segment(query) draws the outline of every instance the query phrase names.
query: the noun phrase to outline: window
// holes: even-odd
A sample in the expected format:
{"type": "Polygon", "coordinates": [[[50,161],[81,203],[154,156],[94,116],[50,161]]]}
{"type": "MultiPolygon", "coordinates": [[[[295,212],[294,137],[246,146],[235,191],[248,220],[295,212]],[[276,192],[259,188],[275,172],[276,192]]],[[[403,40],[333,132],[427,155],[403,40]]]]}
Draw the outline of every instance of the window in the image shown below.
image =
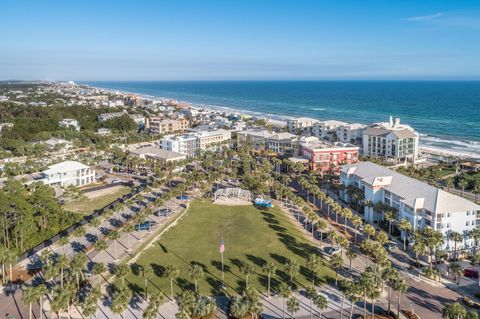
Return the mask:
{"type": "Polygon", "coordinates": [[[448,222],[446,228],[451,228],[450,222],[449,224],[448,222]]]}
{"type": "Polygon", "coordinates": [[[470,222],[468,221],[466,221],[466,226],[469,226],[470,224],[470,222]]]}

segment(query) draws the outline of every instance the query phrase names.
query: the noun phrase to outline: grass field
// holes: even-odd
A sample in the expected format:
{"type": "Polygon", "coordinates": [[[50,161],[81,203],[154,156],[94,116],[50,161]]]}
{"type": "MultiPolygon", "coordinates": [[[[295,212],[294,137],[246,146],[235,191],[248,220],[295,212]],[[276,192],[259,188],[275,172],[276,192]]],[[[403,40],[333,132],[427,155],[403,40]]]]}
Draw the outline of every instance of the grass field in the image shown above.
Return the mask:
{"type": "MultiPolygon", "coordinates": [[[[145,251],[132,268],[132,273],[127,278],[128,284],[136,291],[143,292],[144,280],[138,273],[138,265],[151,265],[155,273],[150,285],[150,290],[154,286],[169,295],[170,291],[170,281],[163,276],[166,267],[171,264],[180,268],[180,275],[174,284],[176,293],[185,288],[193,289],[194,285],[187,272],[193,262],[204,267],[206,276],[198,283],[200,293],[219,295],[221,283],[221,255],[218,250],[222,236],[225,243],[224,263],[225,267],[225,280],[229,293],[240,292],[244,286],[244,277],[239,270],[239,265],[243,260],[255,265],[256,274],[250,276],[249,285],[266,292],[267,278],[262,272],[262,265],[267,261],[273,261],[277,268],[276,274],[272,278],[272,287],[276,287],[280,281],[288,282],[289,278],[284,269],[286,260],[293,257],[300,265],[300,271],[295,280],[295,286],[305,286],[311,283],[311,274],[305,265],[305,259],[316,250],[280,209],[259,210],[251,206],[220,206],[205,202],[195,201],[178,225],[171,229],[151,248],[145,251]]],[[[334,277],[334,272],[323,265],[316,280],[320,283],[334,277]]]]}
{"type": "Polygon", "coordinates": [[[100,196],[94,198],[90,198],[86,196],[84,198],[67,202],[64,204],[64,208],[69,211],[84,213],[90,213],[94,210],[102,208],[107,205],[111,203],[120,197],[130,192],[131,188],[127,186],[119,186],[115,190],[110,193],[100,196]]]}

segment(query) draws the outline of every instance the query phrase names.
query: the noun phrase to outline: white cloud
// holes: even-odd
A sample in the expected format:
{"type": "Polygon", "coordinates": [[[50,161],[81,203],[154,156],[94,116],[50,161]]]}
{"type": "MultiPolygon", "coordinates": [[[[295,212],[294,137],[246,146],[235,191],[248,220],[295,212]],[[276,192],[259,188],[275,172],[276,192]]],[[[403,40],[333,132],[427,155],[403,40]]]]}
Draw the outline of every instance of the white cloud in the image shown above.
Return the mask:
{"type": "Polygon", "coordinates": [[[443,12],[436,12],[438,13],[430,14],[431,15],[416,16],[403,19],[403,20],[408,21],[430,21],[441,17],[445,15],[444,14],[443,12]]]}

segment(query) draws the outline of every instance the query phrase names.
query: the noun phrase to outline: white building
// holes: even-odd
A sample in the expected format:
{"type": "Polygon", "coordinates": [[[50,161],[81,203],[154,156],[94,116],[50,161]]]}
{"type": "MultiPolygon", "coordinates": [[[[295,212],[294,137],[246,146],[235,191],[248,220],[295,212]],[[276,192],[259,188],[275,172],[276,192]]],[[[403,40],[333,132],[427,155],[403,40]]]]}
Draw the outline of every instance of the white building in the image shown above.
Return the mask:
{"type": "Polygon", "coordinates": [[[289,132],[295,134],[310,134],[314,123],[318,122],[319,121],[311,118],[301,117],[302,118],[297,118],[289,119],[287,122],[287,127],[289,132]]]}
{"type": "Polygon", "coordinates": [[[42,143],[45,144],[49,147],[50,150],[67,150],[73,148],[73,142],[64,139],[56,138],[51,138],[47,140],[42,143]]]}
{"type": "Polygon", "coordinates": [[[76,131],[80,131],[80,126],[77,120],[75,119],[64,119],[58,122],[59,126],[63,128],[68,128],[73,127],[76,131]]]}
{"type": "Polygon", "coordinates": [[[336,132],[337,140],[344,143],[347,143],[362,144],[363,132],[366,127],[367,126],[362,124],[356,123],[352,124],[348,124],[339,126],[336,128],[336,132]]]}
{"type": "MultiPolygon", "coordinates": [[[[418,180],[405,176],[387,168],[370,162],[362,162],[341,167],[340,180],[344,186],[352,185],[364,191],[364,202],[369,201],[373,203],[383,203],[388,205],[396,211],[396,220],[409,219],[413,229],[422,229],[429,227],[442,233],[445,239],[445,247],[449,250],[453,250],[454,242],[450,240],[449,236],[452,231],[465,235],[463,243],[458,244],[458,247],[470,248],[473,244],[473,240],[467,237],[468,232],[480,224],[480,218],[477,221],[477,213],[480,217],[480,206],[468,200],[432,186],[418,180]]],[[[381,213],[376,213],[372,207],[364,206],[364,219],[371,224],[379,221],[382,217],[381,213]]],[[[347,192],[341,191],[343,200],[349,201],[347,192]]]]}
{"type": "Polygon", "coordinates": [[[58,185],[62,187],[71,185],[81,187],[95,182],[95,170],[92,168],[79,162],[73,161],[65,161],[60,163],[49,166],[49,168],[42,173],[42,180],[44,184],[51,185],[58,185]]]}
{"type": "Polygon", "coordinates": [[[329,120],[325,121],[319,121],[314,123],[312,129],[312,135],[313,135],[321,139],[325,139],[333,142],[337,140],[336,136],[337,132],[337,128],[342,126],[347,125],[347,123],[339,121],[333,120],[329,120]]]}
{"type": "Polygon", "coordinates": [[[274,135],[269,131],[265,129],[249,129],[245,130],[236,132],[237,142],[239,145],[247,143],[251,145],[254,149],[259,150],[263,150],[267,148],[267,139],[274,135]]]}
{"type": "Polygon", "coordinates": [[[159,144],[162,149],[176,152],[184,154],[190,157],[196,156],[200,151],[211,150],[215,150],[221,146],[225,142],[231,139],[231,131],[227,130],[217,130],[213,131],[202,131],[186,134],[179,136],[166,136],[159,140],[159,144]]]}
{"type": "Polygon", "coordinates": [[[382,157],[386,160],[395,162],[408,161],[414,162],[418,158],[419,148],[419,135],[412,127],[400,123],[399,117],[394,120],[390,117],[389,122],[373,123],[366,128],[363,133],[363,154],[367,156],[382,157]]]}
{"type": "Polygon", "coordinates": [[[107,136],[111,134],[111,130],[107,128],[100,128],[97,130],[97,134],[103,136],[107,136]]]}
{"type": "Polygon", "coordinates": [[[131,155],[142,159],[146,159],[157,160],[165,162],[178,161],[186,159],[187,155],[176,152],[165,150],[155,146],[149,147],[144,147],[136,149],[131,151],[131,155]]]}

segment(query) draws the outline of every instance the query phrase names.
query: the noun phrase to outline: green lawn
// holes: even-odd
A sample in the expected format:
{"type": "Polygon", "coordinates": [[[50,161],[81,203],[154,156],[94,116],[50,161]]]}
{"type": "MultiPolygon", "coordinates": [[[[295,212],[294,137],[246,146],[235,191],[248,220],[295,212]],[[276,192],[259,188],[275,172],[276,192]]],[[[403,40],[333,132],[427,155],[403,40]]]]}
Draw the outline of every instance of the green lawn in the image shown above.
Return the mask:
{"type": "Polygon", "coordinates": [[[77,200],[69,201],[64,204],[64,208],[69,211],[84,213],[90,213],[94,210],[102,208],[107,205],[111,203],[120,197],[130,192],[132,188],[125,186],[120,186],[115,192],[94,198],[90,199],[86,197],[77,200]]]}
{"type": "MultiPolygon", "coordinates": [[[[267,281],[261,270],[265,261],[273,261],[278,269],[272,279],[273,288],[281,281],[288,282],[289,278],[283,269],[287,258],[294,258],[300,265],[300,271],[295,280],[295,286],[305,286],[311,283],[311,274],[305,266],[305,258],[315,252],[315,248],[279,209],[275,208],[266,211],[257,209],[252,206],[220,206],[205,202],[195,201],[178,225],[171,229],[151,248],[145,251],[132,268],[132,273],[127,277],[127,281],[134,290],[142,292],[144,287],[144,280],[138,273],[138,265],[152,265],[155,274],[149,287],[156,287],[168,295],[170,291],[169,279],[162,276],[167,265],[172,264],[180,267],[180,275],[175,284],[175,292],[188,288],[193,288],[193,281],[187,275],[190,264],[195,263],[204,266],[206,276],[199,283],[200,293],[218,295],[221,284],[221,255],[219,251],[219,244],[222,237],[225,243],[224,263],[225,267],[225,280],[229,293],[242,291],[244,286],[244,276],[240,273],[238,265],[243,261],[247,261],[255,265],[256,274],[250,276],[249,283],[262,291],[266,291],[267,281]]],[[[334,272],[323,265],[316,282],[323,282],[334,277],[334,272]]]]}

